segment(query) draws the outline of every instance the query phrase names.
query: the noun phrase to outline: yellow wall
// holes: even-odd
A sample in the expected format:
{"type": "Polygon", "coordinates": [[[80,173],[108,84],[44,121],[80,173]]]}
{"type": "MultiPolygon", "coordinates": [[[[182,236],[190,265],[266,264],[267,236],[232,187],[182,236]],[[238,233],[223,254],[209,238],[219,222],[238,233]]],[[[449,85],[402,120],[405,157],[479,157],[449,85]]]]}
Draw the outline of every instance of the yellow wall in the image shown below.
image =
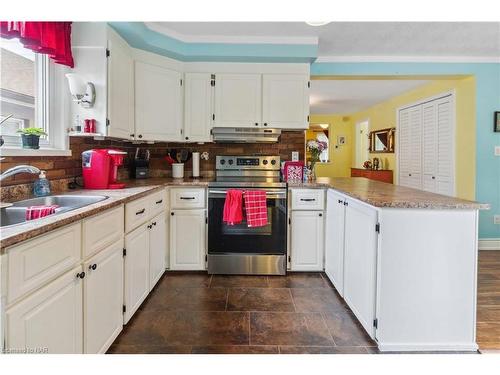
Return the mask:
{"type": "MultiPolygon", "coordinates": [[[[454,89],[456,105],[456,154],[455,158],[456,162],[455,175],[457,196],[466,199],[475,199],[475,143],[476,134],[475,105],[475,80],[472,76],[467,78],[448,80],[436,80],[428,84],[357,113],[351,114],[351,122],[355,128],[355,123],[369,118],[370,124],[370,131],[384,128],[397,127],[396,116],[398,108],[454,89]]],[[[384,168],[394,170],[395,179],[397,179],[397,167],[394,153],[380,154],[370,154],[370,158],[377,157],[381,158],[384,164],[384,168]]],[[[355,145],[352,149],[352,161],[355,156],[355,145]]],[[[397,129],[396,131],[396,143],[397,141],[397,129]]]]}
{"type": "Polygon", "coordinates": [[[330,161],[329,163],[316,163],[316,175],[319,177],[323,176],[334,177],[346,177],[350,176],[350,168],[352,163],[353,147],[354,140],[353,139],[354,132],[353,128],[353,124],[349,116],[335,115],[312,115],[310,119],[310,123],[329,123],[329,137],[330,143],[329,147],[330,161]],[[337,138],[340,134],[346,137],[346,145],[336,147],[337,138]]]}

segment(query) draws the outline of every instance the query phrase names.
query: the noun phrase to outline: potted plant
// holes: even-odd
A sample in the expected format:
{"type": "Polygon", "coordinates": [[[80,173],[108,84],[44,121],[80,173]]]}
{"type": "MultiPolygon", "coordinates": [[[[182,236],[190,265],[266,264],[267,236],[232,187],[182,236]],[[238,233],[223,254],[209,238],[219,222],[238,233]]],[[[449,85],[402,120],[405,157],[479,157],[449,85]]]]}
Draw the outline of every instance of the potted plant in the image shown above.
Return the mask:
{"type": "Polygon", "coordinates": [[[40,136],[45,135],[47,135],[47,133],[43,131],[44,130],[40,128],[36,128],[32,127],[33,128],[28,128],[17,130],[19,131],[16,132],[21,133],[22,143],[22,147],[26,149],[39,149],[39,142],[40,136]]]}

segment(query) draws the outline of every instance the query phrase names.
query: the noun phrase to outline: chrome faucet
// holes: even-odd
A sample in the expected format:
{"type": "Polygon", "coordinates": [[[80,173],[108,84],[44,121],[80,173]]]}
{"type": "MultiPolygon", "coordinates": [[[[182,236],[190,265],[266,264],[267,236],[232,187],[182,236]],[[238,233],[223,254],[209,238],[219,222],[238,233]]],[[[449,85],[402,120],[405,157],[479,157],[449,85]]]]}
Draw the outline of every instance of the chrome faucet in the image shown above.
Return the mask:
{"type": "Polygon", "coordinates": [[[4,179],[17,174],[22,173],[40,174],[40,169],[36,167],[28,165],[20,165],[13,167],[0,174],[0,181],[4,180],[4,179]]]}

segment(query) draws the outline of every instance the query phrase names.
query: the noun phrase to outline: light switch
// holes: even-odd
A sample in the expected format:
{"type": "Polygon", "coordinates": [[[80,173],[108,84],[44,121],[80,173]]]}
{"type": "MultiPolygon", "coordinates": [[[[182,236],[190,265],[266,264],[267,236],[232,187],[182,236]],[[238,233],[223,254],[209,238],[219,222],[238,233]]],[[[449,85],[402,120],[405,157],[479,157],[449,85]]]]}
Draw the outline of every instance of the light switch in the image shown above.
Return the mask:
{"type": "Polygon", "coordinates": [[[292,161],[298,161],[299,159],[299,152],[297,151],[292,151],[292,161]]]}
{"type": "Polygon", "coordinates": [[[500,156],[500,146],[495,146],[495,151],[494,155],[496,156],[500,156]]]}
{"type": "Polygon", "coordinates": [[[496,225],[500,225],[500,215],[494,215],[494,224],[496,225]]]}

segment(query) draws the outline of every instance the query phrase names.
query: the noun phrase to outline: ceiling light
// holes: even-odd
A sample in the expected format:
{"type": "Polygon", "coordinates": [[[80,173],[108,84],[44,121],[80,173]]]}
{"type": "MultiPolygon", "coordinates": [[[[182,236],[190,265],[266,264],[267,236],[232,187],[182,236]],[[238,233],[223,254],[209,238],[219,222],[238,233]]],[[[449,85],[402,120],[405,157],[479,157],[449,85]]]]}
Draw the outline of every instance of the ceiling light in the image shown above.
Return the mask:
{"type": "Polygon", "coordinates": [[[306,21],[305,23],[308,25],[316,27],[319,26],[323,26],[329,23],[330,23],[330,21],[324,22],[310,22],[306,21]]]}

